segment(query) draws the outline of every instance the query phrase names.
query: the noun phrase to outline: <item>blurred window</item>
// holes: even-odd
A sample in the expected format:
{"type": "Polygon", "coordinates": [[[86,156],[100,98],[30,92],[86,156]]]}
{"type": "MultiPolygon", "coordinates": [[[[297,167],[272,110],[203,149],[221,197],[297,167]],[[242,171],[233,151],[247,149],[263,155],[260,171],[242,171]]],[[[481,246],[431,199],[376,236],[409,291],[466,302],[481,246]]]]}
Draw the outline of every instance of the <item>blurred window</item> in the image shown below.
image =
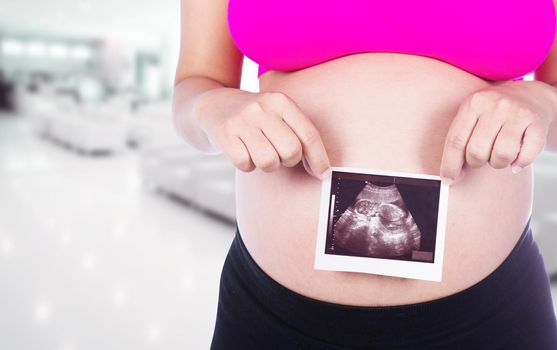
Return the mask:
{"type": "Polygon", "coordinates": [[[26,52],[29,56],[38,57],[43,57],[46,55],[47,47],[45,43],[40,41],[32,41],[26,44],[26,52]]]}
{"type": "Polygon", "coordinates": [[[67,45],[60,43],[54,43],[49,45],[49,55],[53,58],[60,59],[64,59],[68,57],[69,53],[69,49],[67,45]]]}
{"type": "Polygon", "coordinates": [[[4,39],[2,42],[2,53],[8,56],[15,56],[23,54],[23,45],[21,41],[13,39],[4,39]]]}
{"type": "Polygon", "coordinates": [[[91,49],[87,46],[83,45],[75,45],[71,50],[71,57],[79,61],[86,61],[90,59],[92,55],[91,49]]]}

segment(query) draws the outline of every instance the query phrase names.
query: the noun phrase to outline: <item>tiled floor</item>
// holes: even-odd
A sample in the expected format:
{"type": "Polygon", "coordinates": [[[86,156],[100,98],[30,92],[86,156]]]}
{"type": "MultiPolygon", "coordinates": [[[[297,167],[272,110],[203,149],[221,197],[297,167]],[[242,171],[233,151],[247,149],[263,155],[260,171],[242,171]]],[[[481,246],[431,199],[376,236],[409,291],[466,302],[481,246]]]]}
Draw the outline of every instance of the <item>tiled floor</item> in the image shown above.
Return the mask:
{"type": "Polygon", "coordinates": [[[55,350],[110,349],[208,349],[216,312],[219,274],[228,248],[233,236],[234,228],[143,188],[137,167],[137,154],[132,151],[117,156],[90,158],[82,157],[36,137],[25,121],[0,118],[0,349],[51,349],[55,350]]]}
{"type": "MultiPolygon", "coordinates": [[[[210,341],[216,308],[220,270],[233,235],[234,228],[143,188],[137,167],[137,154],[133,151],[110,157],[89,158],[77,155],[36,137],[26,120],[0,117],[0,349],[39,349],[68,350],[97,349],[207,349],[210,341]]],[[[553,286],[553,296],[557,307],[557,286],[553,286]]]]}

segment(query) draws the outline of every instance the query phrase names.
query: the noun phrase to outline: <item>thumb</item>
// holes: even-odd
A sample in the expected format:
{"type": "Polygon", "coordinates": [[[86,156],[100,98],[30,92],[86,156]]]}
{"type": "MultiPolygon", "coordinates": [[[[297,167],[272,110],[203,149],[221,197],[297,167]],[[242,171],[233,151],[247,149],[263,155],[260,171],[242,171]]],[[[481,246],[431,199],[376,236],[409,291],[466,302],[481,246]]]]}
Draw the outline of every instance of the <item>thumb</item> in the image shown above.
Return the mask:
{"type": "Polygon", "coordinates": [[[323,181],[331,177],[332,173],[332,170],[329,166],[329,168],[326,172],[322,173],[324,174],[323,177],[321,177],[317,175],[315,175],[315,173],[312,169],[308,163],[307,159],[306,158],[304,154],[302,157],[302,162],[305,169],[307,173],[321,181],[323,181]]]}
{"type": "Polygon", "coordinates": [[[461,169],[459,174],[451,184],[451,186],[453,186],[458,183],[461,182],[465,175],[467,170],[467,168],[466,163],[461,169]]]}
{"type": "Polygon", "coordinates": [[[307,161],[304,153],[302,157],[302,162],[305,169],[307,173],[308,173],[312,176],[317,177],[313,172],[307,161]]]}

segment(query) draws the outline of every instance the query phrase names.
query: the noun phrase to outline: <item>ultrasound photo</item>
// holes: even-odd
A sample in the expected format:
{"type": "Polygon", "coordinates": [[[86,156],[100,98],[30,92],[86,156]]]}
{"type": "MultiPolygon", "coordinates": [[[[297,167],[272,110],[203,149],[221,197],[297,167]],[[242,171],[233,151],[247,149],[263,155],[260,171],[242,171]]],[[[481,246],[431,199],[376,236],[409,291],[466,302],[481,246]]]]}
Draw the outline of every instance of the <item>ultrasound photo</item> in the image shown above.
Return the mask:
{"type": "Polygon", "coordinates": [[[416,174],[357,168],[333,167],[332,177],[323,183],[315,268],[372,273],[409,278],[416,278],[440,281],[441,274],[448,187],[440,182],[440,177],[422,174],[416,174]]]}

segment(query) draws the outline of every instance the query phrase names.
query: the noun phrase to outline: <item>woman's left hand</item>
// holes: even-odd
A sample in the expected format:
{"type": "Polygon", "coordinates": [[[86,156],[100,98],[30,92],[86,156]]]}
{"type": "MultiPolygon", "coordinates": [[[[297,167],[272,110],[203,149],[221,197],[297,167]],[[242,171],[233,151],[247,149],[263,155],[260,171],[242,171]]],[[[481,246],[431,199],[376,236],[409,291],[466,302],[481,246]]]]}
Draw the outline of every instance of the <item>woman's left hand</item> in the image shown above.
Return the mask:
{"type": "Polygon", "coordinates": [[[540,81],[522,81],[506,81],[475,92],[467,97],[460,106],[447,134],[441,162],[440,176],[449,184],[458,181],[464,176],[466,167],[479,168],[487,163],[494,168],[501,169],[510,165],[514,174],[531,164],[541,151],[545,148],[547,135],[551,124],[557,113],[557,90],[552,86],[540,81]]]}

